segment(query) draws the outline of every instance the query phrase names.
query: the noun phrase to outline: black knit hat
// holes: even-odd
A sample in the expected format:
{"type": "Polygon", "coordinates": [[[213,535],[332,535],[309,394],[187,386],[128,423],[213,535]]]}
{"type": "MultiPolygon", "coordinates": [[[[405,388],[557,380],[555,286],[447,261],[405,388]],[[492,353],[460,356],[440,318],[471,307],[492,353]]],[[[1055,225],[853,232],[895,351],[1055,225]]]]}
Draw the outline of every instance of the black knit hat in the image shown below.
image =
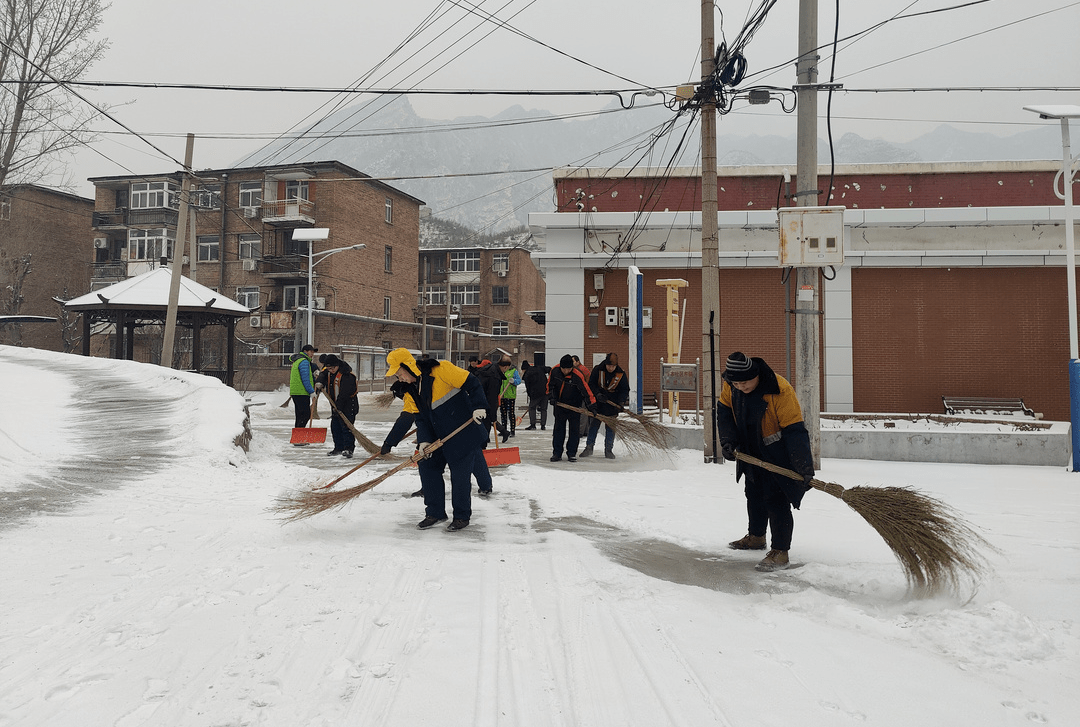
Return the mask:
{"type": "Polygon", "coordinates": [[[759,367],[755,361],[741,352],[734,352],[727,358],[726,365],[726,369],[722,377],[728,381],[747,381],[759,376],[759,367]]]}
{"type": "Polygon", "coordinates": [[[573,357],[568,354],[561,356],[560,363],[560,367],[565,368],[572,368],[574,365],[573,357]]]}

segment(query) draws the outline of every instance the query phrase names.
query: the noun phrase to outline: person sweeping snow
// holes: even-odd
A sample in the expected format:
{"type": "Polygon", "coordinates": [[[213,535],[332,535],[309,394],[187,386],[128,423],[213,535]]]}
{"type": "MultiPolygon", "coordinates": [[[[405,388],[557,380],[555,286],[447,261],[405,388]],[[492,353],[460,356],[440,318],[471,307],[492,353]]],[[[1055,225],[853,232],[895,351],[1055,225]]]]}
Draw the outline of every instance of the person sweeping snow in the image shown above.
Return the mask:
{"type": "Polygon", "coordinates": [[[766,543],[766,529],[772,532],[771,550],[757,566],[757,570],[770,571],[788,568],[793,527],[792,505],[797,509],[815,474],[809,436],[803,420],[801,408],[791,383],[773,372],[762,358],[749,358],[739,351],[728,356],[716,413],[718,438],[724,458],[731,461],[736,460],[736,450],[795,472],[804,477],[801,482],[740,461],[736,466],[736,482],[744,477],[748,519],[748,535],[729,544],[733,550],[764,550],[766,543]]]}

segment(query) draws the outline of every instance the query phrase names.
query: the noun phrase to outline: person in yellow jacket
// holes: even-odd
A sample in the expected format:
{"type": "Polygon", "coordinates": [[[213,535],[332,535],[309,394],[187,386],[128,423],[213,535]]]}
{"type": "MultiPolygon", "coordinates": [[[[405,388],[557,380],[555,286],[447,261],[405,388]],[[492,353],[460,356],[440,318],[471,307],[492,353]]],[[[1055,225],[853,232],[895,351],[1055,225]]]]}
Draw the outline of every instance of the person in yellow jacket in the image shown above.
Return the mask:
{"type": "Polygon", "coordinates": [[[425,505],[425,518],[416,525],[420,529],[427,529],[447,519],[443,473],[449,466],[450,472],[453,519],[446,529],[452,532],[468,527],[471,517],[471,476],[476,466],[476,459],[484,457],[482,451],[487,435],[481,424],[487,416],[487,399],[478,380],[475,376],[447,361],[428,359],[417,362],[407,349],[397,348],[387,355],[387,376],[393,376],[406,385],[405,393],[415,408],[418,448],[422,453],[434,442],[452,433],[463,424],[471,420],[476,423],[459,432],[419,462],[418,466],[425,505]]]}
{"type": "Polygon", "coordinates": [[[739,460],[736,467],[736,479],[745,478],[748,520],[748,534],[728,546],[738,550],[764,550],[766,543],[766,527],[772,532],[771,550],[757,566],[758,570],[769,571],[787,568],[793,528],[792,505],[797,510],[814,474],[813,457],[800,405],[791,384],[773,372],[763,359],[736,352],[728,356],[716,413],[718,439],[725,460],[736,460],[735,452],[739,451],[804,475],[802,483],[739,460]]]}

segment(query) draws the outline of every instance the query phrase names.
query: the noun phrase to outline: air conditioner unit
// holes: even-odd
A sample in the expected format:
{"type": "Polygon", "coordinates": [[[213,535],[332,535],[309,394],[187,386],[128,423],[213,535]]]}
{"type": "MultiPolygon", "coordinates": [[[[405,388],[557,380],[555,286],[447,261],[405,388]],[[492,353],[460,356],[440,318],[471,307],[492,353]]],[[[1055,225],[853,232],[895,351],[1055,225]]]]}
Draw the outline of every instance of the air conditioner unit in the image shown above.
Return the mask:
{"type": "Polygon", "coordinates": [[[315,297],[313,300],[313,308],[317,310],[326,310],[326,297],[315,297]]]}
{"type": "Polygon", "coordinates": [[[253,271],[257,270],[257,260],[253,259],[244,259],[242,262],[242,266],[244,271],[253,271]]]}
{"type": "Polygon", "coordinates": [[[108,245],[108,239],[103,237],[94,238],[94,249],[107,249],[108,245]]]}
{"type": "Polygon", "coordinates": [[[505,270],[498,270],[497,273],[499,277],[506,277],[507,275],[507,271],[505,270]]]}
{"type": "Polygon", "coordinates": [[[251,328],[262,328],[262,317],[258,315],[253,315],[249,317],[249,323],[251,328]]]}
{"type": "Polygon", "coordinates": [[[258,217],[258,209],[253,207],[243,208],[243,213],[245,218],[254,218],[258,217]]]}

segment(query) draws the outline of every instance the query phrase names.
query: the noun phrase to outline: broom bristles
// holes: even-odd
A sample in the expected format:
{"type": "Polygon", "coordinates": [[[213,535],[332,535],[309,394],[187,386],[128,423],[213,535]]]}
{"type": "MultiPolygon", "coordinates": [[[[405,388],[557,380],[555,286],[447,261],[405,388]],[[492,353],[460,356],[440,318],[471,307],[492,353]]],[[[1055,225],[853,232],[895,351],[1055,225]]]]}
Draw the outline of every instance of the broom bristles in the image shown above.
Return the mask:
{"type": "Polygon", "coordinates": [[[396,397],[392,391],[387,391],[377,395],[374,399],[374,405],[380,408],[388,408],[393,402],[396,397]]]}
{"type": "Polygon", "coordinates": [[[842,491],[841,499],[860,515],[881,535],[900,563],[910,587],[917,591],[931,595],[948,588],[959,589],[966,580],[979,581],[990,568],[979,549],[993,547],[962,519],[959,513],[942,501],[905,487],[854,487],[842,491]]]}
{"type": "Polygon", "coordinates": [[[326,491],[310,490],[293,491],[278,498],[271,510],[281,514],[283,522],[295,522],[329,510],[340,508],[355,497],[373,488],[404,467],[408,463],[404,463],[370,480],[350,488],[326,491]]]}

